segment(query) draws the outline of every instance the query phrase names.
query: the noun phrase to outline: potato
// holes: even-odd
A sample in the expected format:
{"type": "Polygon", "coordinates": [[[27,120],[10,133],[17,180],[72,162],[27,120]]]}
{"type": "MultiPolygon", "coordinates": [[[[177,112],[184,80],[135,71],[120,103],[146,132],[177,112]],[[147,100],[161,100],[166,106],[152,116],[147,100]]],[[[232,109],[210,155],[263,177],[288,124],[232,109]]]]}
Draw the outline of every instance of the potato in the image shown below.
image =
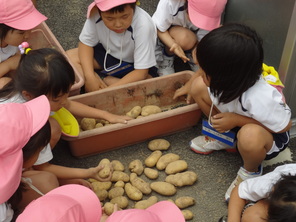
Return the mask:
{"type": "Polygon", "coordinates": [[[194,215],[193,214],[190,210],[183,210],[181,211],[186,221],[187,220],[192,220],[194,215]]]}
{"type": "Polygon", "coordinates": [[[125,190],[126,194],[131,200],[135,200],[136,201],[141,200],[143,196],[142,192],[130,183],[126,183],[125,186],[125,190]]]}
{"type": "Polygon", "coordinates": [[[95,193],[99,199],[101,201],[105,201],[108,196],[108,191],[106,190],[96,190],[95,193]]]}
{"type": "Polygon", "coordinates": [[[98,181],[90,183],[92,184],[93,188],[94,191],[101,190],[109,190],[111,188],[112,184],[112,182],[103,182],[98,181]]]}
{"type": "Polygon", "coordinates": [[[148,116],[154,114],[156,114],[162,112],[162,110],[160,109],[161,108],[155,105],[148,105],[143,107],[142,106],[141,115],[144,116],[148,116]]]}
{"type": "Polygon", "coordinates": [[[121,187],[115,187],[111,189],[108,194],[109,199],[112,199],[119,196],[123,196],[124,192],[124,189],[121,187]]]}
{"type": "Polygon", "coordinates": [[[109,177],[111,173],[110,160],[106,158],[102,159],[99,163],[99,166],[104,166],[104,168],[100,170],[98,174],[100,178],[105,178],[109,177]]]}
{"type": "Polygon", "coordinates": [[[109,217],[114,211],[114,204],[109,202],[106,202],[103,207],[104,209],[105,215],[106,213],[109,217]]]}
{"type": "Polygon", "coordinates": [[[116,197],[110,200],[111,203],[116,204],[117,204],[119,208],[124,209],[128,206],[129,201],[127,197],[123,196],[120,196],[116,197]]]}
{"type": "Polygon", "coordinates": [[[93,118],[83,118],[80,123],[80,128],[81,126],[82,130],[89,130],[94,129],[96,124],[96,120],[93,118]]]}
{"type": "Polygon", "coordinates": [[[139,159],[135,159],[137,160],[132,160],[134,161],[130,162],[129,166],[129,170],[133,173],[136,173],[138,176],[142,174],[144,170],[144,167],[142,163],[139,159]]]}
{"type": "Polygon", "coordinates": [[[172,153],[167,153],[169,154],[162,155],[157,162],[156,167],[159,170],[164,170],[170,162],[172,162],[180,159],[180,156],[176,154],[172,153]]]}
{"type": "Polygon", "coordinates": [[[147,157],[144,162],[147,167],[154,167],[159,159],[162,155],[162,152],[159,150],[157,150],[153,152],[150,154],[151,155],[147,157]]]}
{"type": "Polygon", "coordinates": [[[192,185],[197,181],[198,177],[196,173],[192,171],[184,171],[186,172],[179,173],[172,175],[167,176],[165,180],[165,181],[174,185],[178,187],[186,186],[188,185],[192,185]]]}
{"type": "Polygon", "coordinates": [[[118,160],[112,160],[111,162],[113,169],[113,170],[118,171],[124,171],[125,169],[124,165],[118,160]]]}
{"type": "Polygon", "coordinates": [[[104,126],[102,123],[96,123],[95,128],[100,128],[104,126]]]}
{"type": "Polygon", "coordinates": [[[145,200],[142,200],[136,203],[134,207],[136,209],[145,209],[151,206],[156,203],[157,203],[158,199],[156,196],[152,196],[147,199],[145,200]]]}
{"type": "Polygon", "coordinates": [[[117,181],[114,185],[114,187],[120,187],[124,188],[125,183],[122,181],[117,181]]]}
{"type": "Polygon", "coordinates": [[[124,172],[120,171],[113,171],[112,178],[111,176],[111,181],[114,182],[120,181],[127,182],[129,181],[129,175],[124,172]]]}
{"type": "Polygon", "coordinates": [[[191,206],[195,204],[195,199],[189,196],[183,196],[181,197],[180,197],[175,200],[175,204],[181,209],[191,206]]]}
{"type": "Polygon", "coordinates": [[[156,192],[162,195],[166,196],[170,196],[174,195],[177,191],[174,185],[173,185],[169,183],[160,181],[161,182],[152,182],[150,185],[151,189],[156,192]]]}
{"type": "Polygon", "coordinates": [[[153,140],[148,143],[148,147],[151,151],[162,150],[168,150],[170,146],[170,145],[169,141],[168,141],[164,139],[155,139],[153,140]]]}
{"type": "Polygon", "coordinates": [[[152,179],[157,179],[159,175],[158,171],[154,169],[149,168],[145,168],[144,171],[144,175],[145,173],[146,177],[149,177],[147,178],[154,180],[152,179]]]}
{"type": "Polygon", "coordinates": [[[131,173],[130,176],[130,181],[133,186],[140,190],[143,194],[147,195],[151,193],[152,191],[150,187],[150,184],[143,180],[142,178],[138,177],[136,173],[131,173]]]}
{"type": "Polygon", "coordinates": [[[133,107],[130,111],[126,113],[126,115],[135,119],[136,118],[141,114],[142,108],[140,106],[137,106],[133,107]]]}
{"type": "Polygon", "coordinates": [[[182,160],[175,160],[177,161],[170,162],[165,169],[166,174],[175,174],[183,171],[188,169],[188,165],[186,161],[182,160]]]}

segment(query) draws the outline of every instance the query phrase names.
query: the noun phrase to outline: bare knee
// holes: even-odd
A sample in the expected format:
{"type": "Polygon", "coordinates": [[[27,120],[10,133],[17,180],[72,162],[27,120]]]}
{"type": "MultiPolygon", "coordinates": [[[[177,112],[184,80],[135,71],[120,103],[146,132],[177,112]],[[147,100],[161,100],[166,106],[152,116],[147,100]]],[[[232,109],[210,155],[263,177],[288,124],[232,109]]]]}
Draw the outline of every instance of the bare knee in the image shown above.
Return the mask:
{"type": "Polygon", "coordinates": [[[178,26],[177,26],[170,28],[169,32],[172,37],[181,47],[184,51],[189,50],[190,50],[196,45],[197,39],[196,35],[190,30],[186,28],[178,26]]]}

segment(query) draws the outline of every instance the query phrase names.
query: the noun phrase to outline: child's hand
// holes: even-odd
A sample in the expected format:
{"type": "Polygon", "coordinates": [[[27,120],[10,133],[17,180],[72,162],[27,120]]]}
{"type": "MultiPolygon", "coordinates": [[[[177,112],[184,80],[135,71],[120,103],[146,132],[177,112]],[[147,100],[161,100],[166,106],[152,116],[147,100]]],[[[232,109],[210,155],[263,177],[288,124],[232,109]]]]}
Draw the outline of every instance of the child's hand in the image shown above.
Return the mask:
{"type": "Polygon", "coordinates": [[[90,177],[99,181],[103,182],[110,181],[112,177],[113,172],[113,168],[111,163],[109,166],[111,171],[109,176],[106,178],[101,178],[98,173],[103,169],[104,169],[104,166],[102,165],[96,166],[98,167],[89,168],[89,169],[91,172],[90,177]]]}
{"type": "Polygon", "coordinates": [[[192,102],[192,98],[190,94],[189,93],[191,85],[191,83],[190,85],[188,81],[185,85],[175,91],[173,98],[174,99],[175,99],[181,96],[186,96],[185,100],[187,104],[190,104],[192,102]]]}
{"type": "Polygon", "coordinates": [[[88,92],[96,91],[102,89],[106,88],[107,86],[103,80],[95,73],[94,74],[91,78],[85,80],[85,91],[88,92]]]}
{"type": "Polygon", "coordinates": [[[128,117],[130,116],[117,115],[110,113],[108,113],[105,118],[105,119],[111,123],[120,123],[127,124],[128,120],[132,120],[134,118],[128,117]]]}
{"type": "Polygon", "coordinates": [[[189,61],[191,60],[185,55],[185,54],[181,46],[176,43],[175,43],[171,46],[170,51],[171,52],[172,52],[183,60],[184,64],[185,63],[189,61]]]}
{"type": "Polygon", "coordinates": [[[225,113],[219,113],[211,117],[211,122],[213,126],[218,132],[223,133],[227,131],[232,129],[232,128],[236,127],[236,123],[235,118],[236,114],[235,113],[227,112],[225,113]]]}

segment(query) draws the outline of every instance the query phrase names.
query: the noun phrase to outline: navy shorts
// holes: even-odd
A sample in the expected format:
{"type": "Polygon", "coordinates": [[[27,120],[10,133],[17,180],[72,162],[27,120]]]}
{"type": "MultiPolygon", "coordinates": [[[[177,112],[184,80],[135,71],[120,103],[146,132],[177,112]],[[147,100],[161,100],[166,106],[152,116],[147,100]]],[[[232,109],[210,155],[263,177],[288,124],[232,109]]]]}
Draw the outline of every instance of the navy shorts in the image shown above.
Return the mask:
{"type": "MultiPolygon", "coordinates": [[[[102,68],[104,68],[104,62],[106,51],[102,44],[99,44],[94,47],[94,57],[95,59],[102,68]]],[[[133,63],[129,63],[122,61],[122,65],[119,67],[121,67],[120,72],[115,72],[117,73],[112,76],[118,77],[116,78],[121,78],[130,72],[134,70],[134,66],[133,63]]],[[[117,66],[120,62],[120,60],[108,54],[107,56],[106,63],[106,67],[107,69],[113,66],[117,66]]],[[[149,69],[148,73],[153,77],[158,77],[157,69],[155,66],[150,68],[149,69]]],[[[103,72],[98,72],[101,78],[103,78],[110,75],[104,73],[104,69],[103,72]]]]}

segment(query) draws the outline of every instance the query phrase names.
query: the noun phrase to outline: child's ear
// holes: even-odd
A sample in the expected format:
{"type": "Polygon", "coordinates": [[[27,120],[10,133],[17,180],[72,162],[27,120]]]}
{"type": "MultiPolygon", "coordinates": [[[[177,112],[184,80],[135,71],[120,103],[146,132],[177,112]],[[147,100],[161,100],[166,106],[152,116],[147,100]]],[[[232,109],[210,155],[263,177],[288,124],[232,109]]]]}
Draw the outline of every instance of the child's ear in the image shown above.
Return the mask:
{"type": "Polygon", "coordinates": [[[28,101],[33,99],[34,97],[28,92],[24,90],[23,92],[22,90],[22,95],[25,100],[28,101]]]}

